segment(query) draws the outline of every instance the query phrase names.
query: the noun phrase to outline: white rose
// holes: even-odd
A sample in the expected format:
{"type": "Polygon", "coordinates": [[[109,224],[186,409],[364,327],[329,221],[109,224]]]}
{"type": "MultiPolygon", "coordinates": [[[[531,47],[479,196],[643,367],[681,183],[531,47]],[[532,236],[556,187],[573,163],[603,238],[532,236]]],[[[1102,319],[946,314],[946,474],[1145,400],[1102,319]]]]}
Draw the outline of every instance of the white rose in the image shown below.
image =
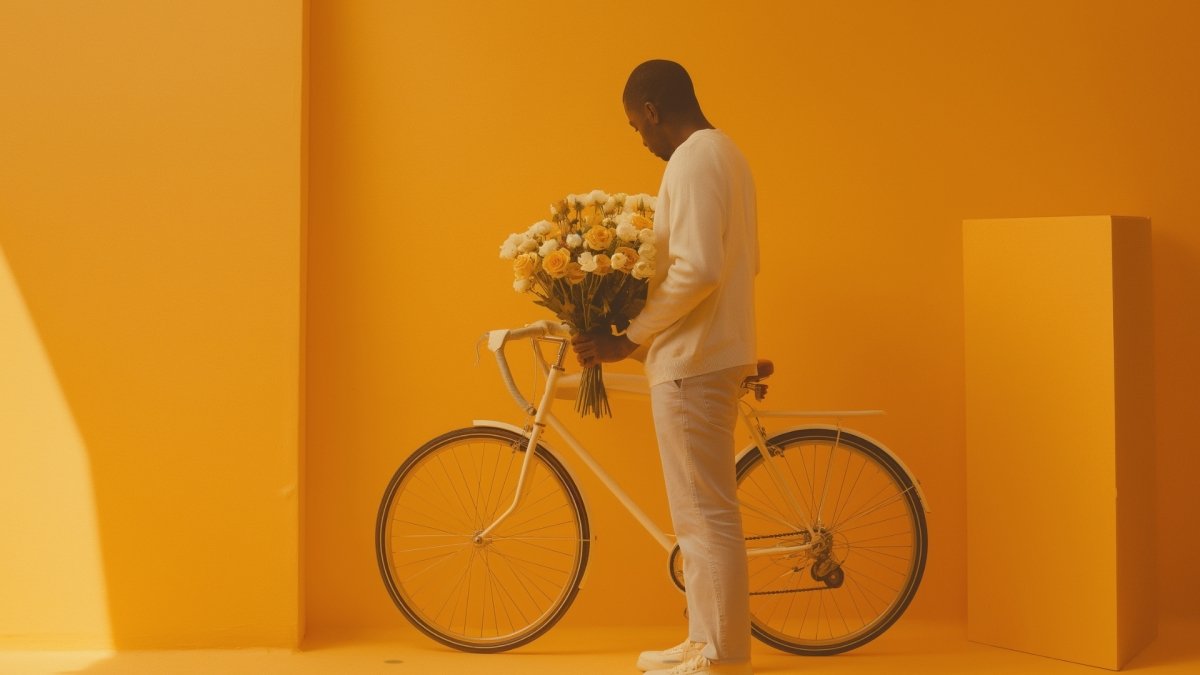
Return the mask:
{"type": "Polygon", "coordinates": [[[619,214],[616,220],[617,224],[616,228],[617,236],[624,241],[631,241],[637,239],[637,229],[634,225],[634,214],[619,214]]]}
{"type": "Polygon", "coordinates": [[[619,207],[617,201],[614,197],[610,196],[604,203],[602,208],[603,212],[607,214],[611,214],[617,211],[619,207]]]}
{"type": "Polygon", "coordinates": [[[628,261],[628,257],[623,253],[613,253],[611,257],[611,265],[614,270],[620,270],[624,268],[628,261]]]}
{"type": "Polygon", "coordinates": [[[500,247],[500,258],[510,260],[515,259],[518,253],[518,247],[523,240],[523,236],[518,234],[511,234],[500,247]]]}
{"type": "Polygon", "coordinates": [[[566,236],[566,243],[569,248],[575,249],[582,246],[583,242],[582,236],[577,233],[572,233],[566,236]]]}
{"type": "Polygon", "coordinates": [[[638,249],[639,257],[653,260],[655,257],[656,249],[653,243],[644,243],[638,249]]]}
{"type": "Polygon", "coordinates": [[[557,206],[554,204],[550,204],[549,208],[551,216],[556,218],[559,214],[557,206]]]}
{"type": "Polygon", "coordinates": [[[577,260],[584,272],[594,272],[598,266],[592,252],[585,252],[580,254],[577,260]]]}
{"type": "Polygon", "coordinates": [[[559,242],[555,239],[547,239],[541,246],[538,251],[538,252],[543,258],[559,248],[559,242]]]}
{"type": "Polygon", "coordinates": [[[645,197],[644,204],[645,208],[652,210],[656,210],[657,206],[657,196],[643,195],[644,199],[645,197]]]}
{"type": "Polygon", "coordinates": [[[595,204],[602,205],[606,203],[609,198],[608,194],[601,190],[597,189],[588,194],[588,198],[591,204],[595,204]]]}
{"type": "Polygon", "coordinates": [[[520,252],[530,252],[536,250],[538,247],[538,243],[534,238],[527,235],[517,235],[522,237],[520,243],[516,246],[520,252]]]}
{"type": "Polygon", "coordinates": [[[552,224],[547,221],[543,220],[535,224],[530,228],[533,233],[537,235],[544,235],[552,229],[552,224]]]}
{"type": "Polygon", "coordinates": [[[529,291],[532,285],[532,280],[529,278],[514,279],[513,286],[515,292],[521,293],[529,291]]]}
{"type": "Polygon", "coordinates": [[[640,231],[638,237],[639,241],[644,244],[653,244],[655,240],[654,230],[647,228],[640,231]]]}
{"type": "Polygon", "coordinates": [[[646,279],[654,276],[655,272],[654,264],[652,259],[641,258],[634,266],[632,270],[632,276],[637,279],[646,279]]]}

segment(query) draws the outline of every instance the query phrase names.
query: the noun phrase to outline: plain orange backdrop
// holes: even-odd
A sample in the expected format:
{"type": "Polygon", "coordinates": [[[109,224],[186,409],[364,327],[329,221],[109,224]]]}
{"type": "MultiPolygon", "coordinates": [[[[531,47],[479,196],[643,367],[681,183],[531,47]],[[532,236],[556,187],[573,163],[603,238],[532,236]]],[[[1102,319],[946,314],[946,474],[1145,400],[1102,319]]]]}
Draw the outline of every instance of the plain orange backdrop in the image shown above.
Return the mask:
{"type": "MultiPolygon", "coordinates": [[[[161,3],[136,0],[69,4],[8,0],[0,6],[0,362],[1,493],[0,645],[137,647],[287,645],[308,634],[409,629],[387,598],[375,568],[372,536],[377,499],[400,461],[427,438],[481,416],[520,422],[486,359],[475,365],[474,341],[484,331],[546,316],[510,289],[508,267],[495,255],[504,236],[542,218],[550,201],[587,189],[655,192],[664,165],[644,150],[622,115],[618,97],[629,69],[646,58],[674,58],[690,68],[706,112],[746,151],[758,180],[763,267],[758,284],[761,353],[778,364],[769,401],[781,407],[882,407],[889,416],[857,425],[901,454],[922,480],[932,507],[930,566],[909,617],[962,622],[966,603],[966,514],[963,379],[962,220],[971,218],[1109,214],[1149,216],[1153,225],[1157,437],[1158,535],[1156,574],[1163,614],[1198,616],[1196,446],[1191,427],[1200,388],[1200,180],[1200,44],[1194,38],[1200,6],[1181,0],[750,2],[523,0],[508,3],[339,1],[161,3]]],[[[665,557],[594,480],[584,480],[598,540],[585,589],[565,621],[580,624],[679,622],[683,601],[667,582],[665,557]]],[[[657,460],[645,411],[619,400],[614,422],[580,424],[602,461],[666,525],[657,460]]]]}
{"type": "MultiPolygon", "coordinates": [[[[541,218],[550,201],[586,189],[656,192],[663,164],[644,150],[622,115],[619,97],[628,70],[646,58],[674,58],[691,70],[703,108],[748,154],[759,186],[762,265],[758,286],[760,351],[778,364],[770,401],[782,407],[885,407],[888,417],[856,425],[899,451],[921,478],[932,506],[930,565],[910,616],[961,621],[965,616],[965,474],[963,380],[962,220],[981,217],[1128,214],[1153,218],[1155,259],[1158,440],[1159,516],[1158,570],[1165,613],[1194,613],[1199,585],[1189,569],[1198,545],[1185,536],[1198,510],[1189,489],[1197,464],[1187,429],[1197,394],[1196,317],[1197,278],[1200,51],[1191,35],[1200,13],[1192,3],[1118,2],[594,3],[534,1],[513,3],[313,3],[311,55],[311,188],[308,384],[307,590],[310,631],[381,627],[399,621],[376,580],[369,527],[380,492],[399,461],[427,438],[481,416],[520,422],[487,360],[474,365],[474,340],[486,329],[519,325],[547,314],[510,290],[507,266],[495,256],[502,237],[541,218]]],[[[566,621],[668,623],[678,620],[683,601],[667,583],[665,557],[595,480],[584,479],[599,538],[586,587],[566,621]]],[[[625,403],[611,424],[581,424],[618,480],[665,519],[657,460],[644,411],[625,403]]]]}

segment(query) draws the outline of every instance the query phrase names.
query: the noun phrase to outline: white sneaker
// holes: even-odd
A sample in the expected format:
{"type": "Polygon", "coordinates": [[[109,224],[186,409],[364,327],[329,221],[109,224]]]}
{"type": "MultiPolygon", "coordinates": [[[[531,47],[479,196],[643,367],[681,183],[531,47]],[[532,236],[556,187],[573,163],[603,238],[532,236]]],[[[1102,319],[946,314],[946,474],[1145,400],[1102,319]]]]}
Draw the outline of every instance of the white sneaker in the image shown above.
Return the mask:
{"type": "Polygon", "coordinates": [[[752,668],[749,662],[734,664],[721,663],[717,664],[712,662],[701,654],[697,654],[691,658],[669,669],[647,671],[646,675],[752,675],[752,668]]]}
{"type": "Polygon", "coordinates": [[[684,662],[699,654],[704,647],[705,643],[686,640],[679,644],[664,651],[645,651],[640,654],[636,666],[643,671],[671,668],[684,662]]]}

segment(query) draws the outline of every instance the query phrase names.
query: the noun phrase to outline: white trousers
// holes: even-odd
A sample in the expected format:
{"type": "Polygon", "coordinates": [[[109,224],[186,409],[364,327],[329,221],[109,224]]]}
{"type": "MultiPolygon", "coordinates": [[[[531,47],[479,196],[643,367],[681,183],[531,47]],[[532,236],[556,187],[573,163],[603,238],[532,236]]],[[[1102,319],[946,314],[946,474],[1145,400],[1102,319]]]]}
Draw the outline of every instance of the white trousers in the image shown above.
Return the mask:
{"type": "Polygon", "coordinates": [[[748,370],[743,366],[657,385],[651,388],[652,411],[660,450],[671,517],[683,558],[690,640],[707,643],[702,655],[714,661],[743,662],[750,661],[750,631],[747,559],[736,489],[734,435],[740,384],[748,370]]]}

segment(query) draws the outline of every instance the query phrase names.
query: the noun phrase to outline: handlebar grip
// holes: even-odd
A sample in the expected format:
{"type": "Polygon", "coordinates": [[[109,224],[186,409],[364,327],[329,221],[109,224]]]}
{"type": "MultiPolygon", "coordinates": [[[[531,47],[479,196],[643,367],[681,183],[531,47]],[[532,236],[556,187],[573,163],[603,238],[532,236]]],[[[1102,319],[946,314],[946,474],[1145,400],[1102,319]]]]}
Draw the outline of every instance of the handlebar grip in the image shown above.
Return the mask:
{"type": "Polygon", "coordinates": [[[533,415],[536,413],[536,409],[522,394],[517,387],[514,381],[502,348],[494,350],[494,352],[503,380],[510,394],[526,414],[533,415]]]}
{"type": "Polygon", "coordinates": [[[488,335],[488,342],[489,348],[495,355],[505,385],[510,395],[527,414],[532,415],[536,414],[536,409],[521,393],[515,383],[504,353],[504,347],[509,340],[531,337],[536,338],[545,336],[570,337],[570,328],[563,323],[546,320],[541,320],[517,329],[491,331],[488,335]]]}
{"type": "Polygon", "coordinates": [[[520,328],[507,331],[507,340],[531,337],[540,337],[545,336],[570,337],[570,329],[563,323],[546,320],[539,320],[520,328]]]}

